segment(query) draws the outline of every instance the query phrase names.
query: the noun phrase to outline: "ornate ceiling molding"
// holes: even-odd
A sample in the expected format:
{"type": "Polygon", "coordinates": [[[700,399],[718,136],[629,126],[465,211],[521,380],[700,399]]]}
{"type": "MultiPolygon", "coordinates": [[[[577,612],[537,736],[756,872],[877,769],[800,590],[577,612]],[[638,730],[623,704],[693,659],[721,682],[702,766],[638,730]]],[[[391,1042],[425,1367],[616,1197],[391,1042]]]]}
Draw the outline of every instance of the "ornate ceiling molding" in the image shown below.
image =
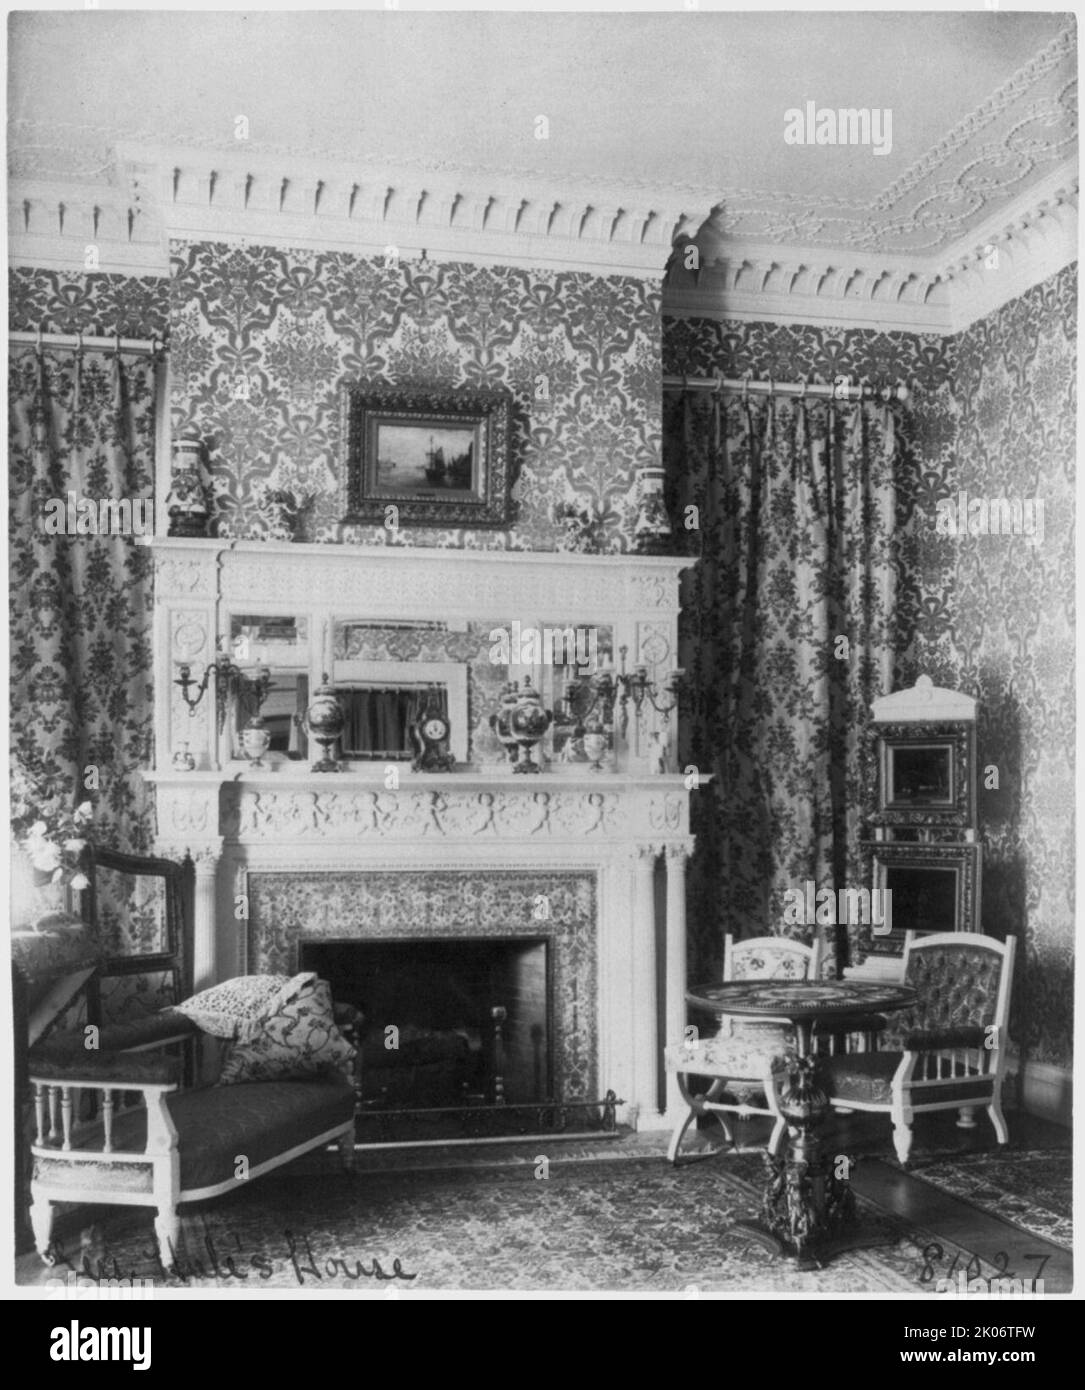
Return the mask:
{"type": "Polygon", "coordinates": [[[816,145],[808,151],[824,171],[827,191],[801,198],[786,189],[721,186],[711,216],[698,238],[710,261],[748,243],[821,248],[842,257],[869,254],[884,258],[926,256],[937,262],[945,260],[961,238],[974,233],[979,219],[994,215],[1075,155],[1077,137],[1075,28],[1071,22],[997,90],[872,199],[841,196],[834,186],[834,151],[816,145]]]}
{"type": "Polygon", "coordinates": [[[11,263],[69,270],[168,275],[170,237],[341,250],[360,255],[400,254],[490,264],[528,265],[655,278],[665,274],[666,312],[675,315],[834,325],[845,323],[938,333],[955,333],[1069,263],[1076,255],[1078,177],[1076,160],[1066,161],[937,256],[823,248],[798,241],[788,245],[720,237],[725,211],[717,207],[710,215],[662,190],[635,201],[614,187],[589,192],[495,178],[469,186],[449,174],[398,173],[389,167],[301,166],[224,153],[127,145],[118,147],[111,183],[13,180],[9,183],[9,242],[11,263]],[[693,243],[699,248],[700,269],[686,269],[682,251],[693,243]]]}
{"type": "Polygon", "coordinates": [[[1070,263],[1077,255],[1078,174],[1075,160],[1064,165],[958,241],[941,257],[880,255],[822,250],[815,247],[729,242],[709,261],[699,238],[685,238],[672,255],[664,288],[664,312],[672,316],[830,325],[845,324],[948,334],[961,330],[1070,263]],[[687,268],[684,251],[694,245],[702,262],[700,270],[687,268]]]}
{"type": "Polygon", "coordinates": [[[118,145],[113,184],[12,180],[9,186],[9,222],[14,261],[82,269],[88,245],[95,244],[101,269],[155,269],[167,274],[169,238],[241,241],[348,251],[359,255],[385,254],[391,246],[402,256],[428,255],[486,264],[509,262],[658,278],[675,235],[696,230],[708,213],[708,205],[685,202],[672,191],[520,182],[498,177],[467,179],[456,173],[271,158],[265,155],[124,143],[118,145]]]}

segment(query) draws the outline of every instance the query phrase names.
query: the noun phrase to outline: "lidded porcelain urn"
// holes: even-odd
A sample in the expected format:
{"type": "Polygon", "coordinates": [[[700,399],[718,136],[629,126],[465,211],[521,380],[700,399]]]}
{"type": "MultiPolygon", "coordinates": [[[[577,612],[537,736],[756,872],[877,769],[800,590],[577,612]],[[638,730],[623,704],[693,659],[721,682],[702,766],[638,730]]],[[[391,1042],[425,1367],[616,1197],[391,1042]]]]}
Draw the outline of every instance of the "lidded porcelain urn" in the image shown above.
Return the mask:
{"type": "Polygon", "coordinates": [[[509,728],[523,754],[514,767],[514,773],[539,773],[540,765],[532,759],[532,750],[546,734],[553,720],[553,713],[543,708],[540,695],[533,687],[530,677],[525,677],[509,717],[509,728]]]}
{"type": "Polygon", "coordinates": [[[343,731],[345,724],[345,716],[327,672],[323,672],[323,679],[307,709],[304,721],[304,727],[307,734],[320,746],[323,756],[312,764],[311,771],[316,772],[340,772],[340,763],[332,755],[331,751],[343,731]]]}

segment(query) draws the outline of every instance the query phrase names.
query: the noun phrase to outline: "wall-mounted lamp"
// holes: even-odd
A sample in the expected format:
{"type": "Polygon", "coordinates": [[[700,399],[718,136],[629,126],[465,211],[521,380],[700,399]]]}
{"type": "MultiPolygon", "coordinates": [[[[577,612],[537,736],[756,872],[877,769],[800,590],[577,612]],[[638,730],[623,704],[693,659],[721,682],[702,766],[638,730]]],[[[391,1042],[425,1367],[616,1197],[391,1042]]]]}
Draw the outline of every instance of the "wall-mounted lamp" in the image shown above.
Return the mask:
{"type": "Polygon", "coordinates": [[[266,665],[257,664],[254,675],[247,675],[234,661],[229,653],[221,649],[224,639],[219,638],[220,649],[215,658],[207,667],[198,682],[193,679],[190,664],[179,665],[179,678],[174,682],[180,689],[182,697],[192,718],[213,677],[215,684],[217,726],[221,734],[225,724],[227,702],[230,697],[244,695],[253,699],[258,713],[271,688],[271,675],[266,665]]]}
{"type": "Polygon", "coordinates": [[[568,707],[578,722],[585,723],[596,708],[601,708],[604,724],[612,724],[615,705],[617,709],[617,719],[622,737],[626,735],[628,724],[628,707],[631,700],[638,718],[646,700],[665,721],[676,707],[683,687],[684,673],[681,669],[670,670],[660,686],[649,679],[646,665],[639,665],[631,672],[626,671],[627,646],[619,647],[620,669],[614,673],[609,663],[589,677],[582,677],[570,683],[566,691],[568,707]]]}

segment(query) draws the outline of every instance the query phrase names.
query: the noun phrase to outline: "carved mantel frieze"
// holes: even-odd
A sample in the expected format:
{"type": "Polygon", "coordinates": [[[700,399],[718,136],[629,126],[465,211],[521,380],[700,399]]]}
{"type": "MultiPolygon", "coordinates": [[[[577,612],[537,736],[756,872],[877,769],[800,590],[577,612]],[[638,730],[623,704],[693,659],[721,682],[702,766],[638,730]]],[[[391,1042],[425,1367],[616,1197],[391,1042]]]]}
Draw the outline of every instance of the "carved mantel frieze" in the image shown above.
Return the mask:
{"type": "Polygon", "coordinates": [[[292,844],[347,843],[362,846],[454,842],[477,847],[566,841],[617,845],[647,838],[656,844],[688,837],[688,795],[681,777],[608,777],[579,783],[566,778],[418,778],[418,783],[390,791],[378,783],[322,777],[274,778],[258,781],[224,779],[207,774],[149,774],[157,784],[160,835],[164,842],[190,845],[224,838],[227,844],[288,843],[292,844]]]}

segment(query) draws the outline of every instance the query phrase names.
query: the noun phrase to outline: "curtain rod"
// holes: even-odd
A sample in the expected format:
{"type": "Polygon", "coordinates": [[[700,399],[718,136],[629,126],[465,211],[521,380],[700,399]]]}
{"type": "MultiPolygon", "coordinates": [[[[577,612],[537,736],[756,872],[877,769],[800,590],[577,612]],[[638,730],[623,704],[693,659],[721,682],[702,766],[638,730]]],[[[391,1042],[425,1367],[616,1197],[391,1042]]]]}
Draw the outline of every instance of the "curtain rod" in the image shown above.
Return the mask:
{"type": "Polygon", "coordinates": [[[817,383],[788,383],[755,381],[751,378],[688,378],[684,376],[669,375],[663,378],[663,390],[678,391],[691,390],[718,393],[794,396],[839,397],[841,390],[846,388],[847,398],[879,397],[886,400],[893,396],[905,402],[909,396],[909,389],[901,382],[895,387],[877,388],[865,383],[839,388],[833,385],[817,383]]]}
{"type": "Polygon", "coordinates": [[[62,349],[79,350],[83,349],[123,351],[154,354],[165,347],[165,342],[156,338],[148,339],[123,338],[115,335],[110,337],[73,334],[43,333],[38,331],[8,331],[9,342],[39,347],[45,346],[62,349]]]}

